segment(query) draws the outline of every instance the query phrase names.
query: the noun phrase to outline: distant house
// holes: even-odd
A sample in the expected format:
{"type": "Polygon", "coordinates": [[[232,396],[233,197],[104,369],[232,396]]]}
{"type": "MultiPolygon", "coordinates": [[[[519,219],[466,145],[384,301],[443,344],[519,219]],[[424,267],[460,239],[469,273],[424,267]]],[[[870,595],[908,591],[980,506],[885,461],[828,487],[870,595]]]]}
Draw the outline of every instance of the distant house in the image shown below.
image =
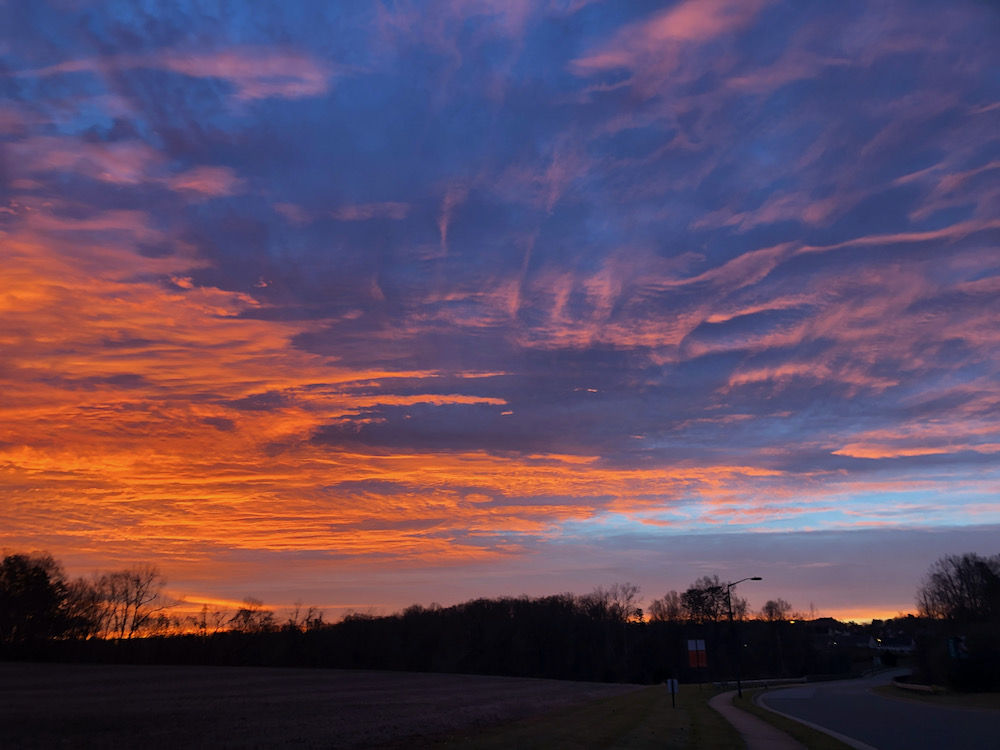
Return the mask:
{"type": "Polygon", "coordinates": [[[802,625],[806,630],[813,645],[820,648],[835,648],[850,636],[851,632],[848,625],[829,617],[824,617],[808,621],[802,621],[802,625]]]}
{"type": "Polygon", "coordinates": [[[912,653],[915,647],[915,643],[913,638],[904,634],[883,634],[881,637],[871,636],[868,645],[868,647],[881,652],[885,652],[902,655],[912,653]]]}
{"type": "Polygon", "coordinates": [[[818,619],[802,622],[811,634],[816,635],[836,636],[845,634],[849,632],[848,626],[833,618],[829,617],[816,618],[818,619]]]}

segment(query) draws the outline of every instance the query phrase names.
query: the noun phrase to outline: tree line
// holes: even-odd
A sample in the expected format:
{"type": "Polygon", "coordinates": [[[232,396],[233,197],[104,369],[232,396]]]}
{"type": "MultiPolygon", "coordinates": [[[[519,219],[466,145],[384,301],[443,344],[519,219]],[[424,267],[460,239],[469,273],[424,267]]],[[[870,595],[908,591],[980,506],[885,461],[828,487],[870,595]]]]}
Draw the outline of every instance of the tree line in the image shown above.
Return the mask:
{"type": "MultiPolygon", "coordinates": [[[[198,614],[178,615],[169,612],[174,605],[164,594],[167,581],[155,564],[138,564],[88,578],[69,579],[60,563],[47,553],[5,555],[0,566],[0,656],[30,656],[50,641],[125,640],[195,632],[203,636],[220,632],[255,633],[276,631],[281,628],[273,610],[266,608],[261,600],[248,596],[234,612],[204,607],[198,614]]],[[[323,613],[313,606],[304,611],[296,606],[284,624],[296,628],[313,628],[322,624],[323,613]]]]}
{"type": "MultiPolygon", "coordinates": [[[[49,554],[8,554],[0,565],[0,645],[21,647],[49,639],[85,639],[93,637],[125,639],[143,636],[232,631],[247,633],[271,632],[286,627],[310,629],[324,625],[323,612],[317,608],[296,606],[284,623],[259,599],[249,595],[235,612],[205,607],[196,615],[171,615],[171,604],[163,595],[167,581],[154,564],[136,564],[118,571],[70,580],[59,562],[49,554]]],[[[582,616],[601,621],[716,623],[726,618],[730,610],[737,621],[750,618],[747,600],[734,594],[729,598],[725,587],[717,576],[700,578],[681,594],[674,590],[651,602],[647,614],[641,607],[640,587],[627,582],[597,588],[583,596],[567,595],[582,616]]],[[[802,616],[791,614],[791,606],[781,598],[767,601],[758,616],[760,620],[775,621],[802,616]]]]}
{"type": "Polygon", "coordinates": [[[93,637],[130,638],[143,632],[166,603],[162,595],[165,581],[155,565],[134,565],[125,569],[95,576],[91,579],[68,579],[60,563],[47,554],[13,554],[5,557],[0,565],[0,645],[7,651],[29,651],[41,643],[53,639],[87,639],[93,637]]]}
{"type": "MultiPolygon", "coordinates": [[[[204,608],[196,614],[174,615],[164,594],[165,579],[154,565],[138,565],[86,579],[68,579],[59,563],[47,554],[12,554],[0,563],[0,657],[156,663],[307,666],[453,672],[608,681],[655,682],[672,676],[688,682],[731,679],[738,669],[744,676],[777,677],[840,673],[870,667],[873,653],[860,629],[838,644],[820,626],[805,621],[783,598],[770,599],[756,612],[715,575],[699,578],[682,592],[672,591],[645,604],[638,586],[627,582],[598,588],[586,594],[482,598],[447,607],[414,605],[388,616],[354,612],[335,623],[325,621],[321,609],[298,607],[283,617],[250,596],[233,612],[204,608]],[[689,661],[687,645],[692,640],[706,643],[707,667],[689,661]]],[[[1000,555],[985,558],[971,553],[935,561],[916,595],[920,616],[870,625],[873,638],[879,628],[904,626],[917,642],[916,665],[925,680],[971,689],[989,689],[1000,672],[1000,555]]]]}
{"type": "Polygon", "coordinates": [[[1000,690],[1000,554],[985,556],[974,553],[943,556],[932,565],[917,592],[918,613],[930,623],[918,636],[915,665],[919,679],[930,684],[946,684],[959,689],[975,691],[1000,690]]]}
{"type": "MultiPolygon", "coordinates": [[[[414,605],[392,615],[350,614],[337,623],[326,623],[321,609],[297,607],[283,618],[251,596],[234,612],[204,608],[196,614],[174,615],[163,592],[167,582],[154,565],[136,565],[114,572],[70,580],[59,563],[47,554],[12,554],[0,563],[0,656],[7,658],[42,658],[90,661],[288,665],[460,672],[592,680],[650,681],[673,676],[707,679],[730,671],[729,608],[736,622],[783,624],[792,608],[781,599],[768,601],[754,621],[744,598],[726,596],[726,587],[716,576],[700,578],[682,592],[671,591],[652,602],[644,613],[639,587],[628,582],[599,587],[584,595],[568,593],[542,597],[481,598],[449,607],[414,605]],[[713,652],[709,669],[700,671],[687,664],[686,638],[707,639],[713,652]]],[[[827,668],[814,659],[809,662],[807,638],[796,648],[789,632],[775,670],[791,671],[827,668]]],[[[772,657],[770,641],[757,650],[762,662],[772,657]]]]}

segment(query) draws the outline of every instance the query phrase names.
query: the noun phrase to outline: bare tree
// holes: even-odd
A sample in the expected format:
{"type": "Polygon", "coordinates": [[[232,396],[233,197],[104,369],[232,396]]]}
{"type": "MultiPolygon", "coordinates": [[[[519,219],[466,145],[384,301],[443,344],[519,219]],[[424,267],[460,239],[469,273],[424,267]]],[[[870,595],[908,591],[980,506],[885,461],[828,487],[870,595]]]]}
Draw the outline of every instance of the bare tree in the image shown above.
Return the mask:
{"type": "Polygon", "coordinates": [[[661,598],[653,600],[650,604],[649,609],[650,619],[654,621],[675,622],[679,622],[683,620],[683,607],[680,594],[675,590],[671,590],[661,598]]]}
{"type": "Polygon", "coordinates": [[[939,559],[931,567],[922,585],[917,591],[917,602],[919,613],[926,617],[967,622],[985,622],[1000,616],[1000,554],[989,557],[983,557],[973,552],[960,555],[949,555],[939,559]]]}
{"type": "Polygon", "coordinates": [[[95,586],[100,595],[103,607],[104,629],[108,635],[119,639],[132,638],[151,623],[154,617],[167,606],[162,592],[167,582],[154,564],[136,564],[129,568],[100,576],[95,582],[95,586]]]}
{"type": "Polygon", "coordinates": [[[792,608],[790,603],[780,597],[773,600],[769,600],[765,603],[760,612],[760,619],[770,622],[788,621],[792,608]]]}
{"type": "Polygon", "coordinates": [[[64,607],[71,636],[85,639],[99,635],[103,618],[101,594],[93,582],[82,578],[67,583],[64,607]]]}
{"type": "Polygon", "coordinates": [[[198,635],[205,637],[207,636],[208,628],[208,620],[209,608],[207,604],[203,604],[202,608],[197,615],[189,615],[188,620],[189,624],[197,631],[198,635]]]}
{"type": "Polygon", "coordinates": [[[304,631],[314,629],[322,625],[323,619],[323,611],[316,607],[310,606],[303,614],[302,609],[302,601],[296,602],[283,627],[283,629],[304,631]]]}
{"type": "Polygon", "coordinates": [[[697,622],[718,622],[729,614],[726,593],[726,588],[716,576],[705,576],[698,579],[681,595],[682,606],[688,619],[697,622]]]}
{"type": "Polygon", "coordinates": [[[580,608],[591,619],[600,621],[612,619],[611,608],[611,595],[610,590],[598,586],[590,593],[579,597],[577,601],[580,608]]]}
{"type": "Polygon", "coordinates": [[[624,622],[629,622],[641,618],[641,610],[639,606],[642,600],[639,596],[640,586],[628,582],[623,583],[613,583],[609,591],[611,613],[614,619],[624,622]]]}
{"type": "Polygon", "coordinates": [[[275,615],[273,611],[265,608],[261,600],[248,596],[243,600],[243,604],[230,621],[230,627],[234,632],[253,633],[268,632],[275,629],[275,615]]]}
{"type": "Polygon", "coordinates": [[[730,595],[731,602],[730,603],[733,613],[734,619],[742,621],[748,620],[750,611],[749,608],[748,600],[732,592],[730,595]]]}
{"type": "Polygon", "coordinates": [[[212,633],[215,634],[222,632],[230,619],[229,612],[226,610],[218,609],[211,612],[210,617],[210,621],[212,625],[212,633]]]}

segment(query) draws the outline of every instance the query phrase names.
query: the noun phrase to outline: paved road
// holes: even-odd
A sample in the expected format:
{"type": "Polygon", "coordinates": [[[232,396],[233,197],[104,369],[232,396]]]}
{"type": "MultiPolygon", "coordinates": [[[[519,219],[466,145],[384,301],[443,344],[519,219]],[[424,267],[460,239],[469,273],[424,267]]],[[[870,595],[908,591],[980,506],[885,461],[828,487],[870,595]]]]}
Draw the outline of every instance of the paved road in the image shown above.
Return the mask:
{"type": "Polygon", "coordinates": [[[831,730],[880,750],[975,750],[1000,748],[1000,712],[940,707],[912,701],[892,699],[868,692],[871,687],[889,682],[899,671],[859,680],[811,684],[761,695],[761,699],[767,707],[831,730]]]}

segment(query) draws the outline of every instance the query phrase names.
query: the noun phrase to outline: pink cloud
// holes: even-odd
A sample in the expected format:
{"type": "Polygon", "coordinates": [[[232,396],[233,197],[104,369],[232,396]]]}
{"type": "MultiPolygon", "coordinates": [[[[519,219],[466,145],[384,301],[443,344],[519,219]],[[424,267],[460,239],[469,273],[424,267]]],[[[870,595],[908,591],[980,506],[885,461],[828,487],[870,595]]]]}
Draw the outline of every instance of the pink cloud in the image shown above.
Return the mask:
{"type": "Polygon", "coordinates": [[[231,81],[237,89],[236,98],[245,100],[277,97],[294,99],[321,95],[328,90],[331,71],[326,66],[311,58],[297,53],[276,53],[272,51],[259,50],[253,53],[234,51],[219,52],[206,55],[192,55],[172,54],[162,57],[163,68],[194,77],[217,77],[231,81]]]}
{"type": "Polygon", "coordinates": [[[587,175],[593,165],[593,161],[586,153],[586,146],[571,134],[559,137],[552,148],[551,155],[541,164],[535,162],[512,164],[490,186],[507,200],[530,204],[541,210],[551,213],[554,208],[566,195],[577,180],[587,175]]]}
{"type": "Polygon", "coordinates": [[[747,25],[765,4],[762,0],[687,0],[646,20],[628,25],[616,34],[611,41],[590,55],[573,61],[572,69],[581,75],[617,68],[629,68],[636,72],[653,73],[659,76],[667,75],[682,64],[681,50],[684,45],[705,43],[723,35],[731,33],[747,25]]]}
{"type": "Polygon", "coordinates": [[[744,26],[758,11],[761,4],[739,0],[688,0],[659,15],[645,26],[646,34],[650,40],[705,41],[744,26]]]}
{"type": "Polygon", "coordinates": [[[9,104],[4,104],[0,106],[0,135],[15,135],[25,132],[33,118],[20,109],[9,104]]]}
{"type": "MultiPolygon", "coordinates": [[[[896,180],[894,184],[917,184],[925,186],[926,194],[921,205],[912,211],[910,215],[911,220],[921,221],[937,212],[957,206],[976,205],[978,216],[984,217],[993,212],[1000,199],[1000,191],[995,180],[981,177],[1000,169],[1000,161],[995,160],[970,170],[953,170],[951,164],[943,162],[932,167],[902,176],[896,180]]],[[[949,159],[950,163],[961,162],[966,155],[961,153],[949,159]]]]}
{"type": "Polygon", "coordinates": [[[438,224],[440,235],[442,252],[447,255],[448,249],[448,230],[454,213],[457,208],[464,203],[468,195],[469,189],[467,185],[457,184],[449,187],[445,194],[442,204],[441,212],[438,220],[438,224]]]}
{"type": "Polygon", "coordinates": [[[895,446],[880,444],[858,443],[851,443],[838,450],[833,451],[834,455],[841,455],[853,457],[874,459],[952,454],[967,451],[971,451],[985,454],[1000,453],[1000,444],[956,444],[936,446],[895,446]]]}
{"type": "Polygon", "coordinates": [[[29,214],[27,224],[33,231],[46,233],[55,232],[83,233],[96,232],[100,233],[115,232],[133,237],[136,241],[147,242],[157,242],[166,239],[166,235],[153,227],[148,214],[142,211],[126,210],[113,210],[77,219],[41,211],[34,211],[29,214]]]}
{"type": "Polygon", "coordinates": [[[126,141],[114,143],[93,143],[73,138],[63,138],[48,136],[38,136],[8,145],[10,152],[15,156],[14,167],[20,174],[33,174],[52,171],[72,172],[102,181],[120,185],[135,185],[149,180],[151,172],[163,163],[163,157],[151,147],[139,141],[126,141]]]}
{"type": "Polygon", "coordinates": [[[777,193],[768,197],[762,205],[755,209],[744,211],[734,211],[727,206],[708,213],[691,223],[691,228],[735,227],[737,233],[747,232],[758,226],[787,221],[794,221],[819,226],[828,224],[835,216],[858,201],[843,195],[839,195],[817,200],[804,193],[777,193]]]}
{"type": "Polygon", "coordinates": [[[862,236],[831,245],[821,246],[803,246],[797,253],[820,253],[843,248],[886,245],[908,243],[931,242],[941,240],[957,240],[978,232],[1000,228],[1000,219],[980,219],[976,218],[956,223],[936,230],[902,232],[886,234],[862,236]]]}
{"type": "Polygon", "coordinates": [[[9,145],[10,152],[16,156],[14,168],[23,179],[46,172],[72,173],[96,180],[122,186],[146,184],[161,184],[172,190],[198,196],[202,198],[231,195],[242,191],[243,183],[229,167],[199,166],[169,177],[162,176],[166,166],[166,158],[153,148],[140,141],[125,141],[108,143],[90,142],[70,137],[35,136],[9,145]]]}
{"type": "Polygon", "coordinates": [[[73,60],[36,70],[22,71],[16,74],[21,77],[43,77],[78,72],[102,73],[106,70],[150,69],[167,70],[196,78],[219,78],[228,81],[235,89],[234,97],[239,100],[249,100],[269,98],[286,98],[295,99],[321,95],[329,91],[329,81],[334,72],[327,63],[299,53],[260,49],[239,48],[205,53],[187,53],[179,51],[165,51],[150,55],[125,55],[96,59],[73,60]]]}
{"type": "Polygon", "coordinates": [[[199,198],[219,197],[232,195],[242,191],[243,181],[239,179],[231,169],[227,167],[200,166],[166,179],[165,183],[170,189],[181,192],[197,194],[199,198]]]}
{"type": "Polygon", "coordinates": [[[276,203],[271,207],[292,224],[300,226],[307,224],[312,220],[309,214],[302,208],[294,204],[286,203],[276,203]]]}
{"type": "Polygon", "coordinates": [[[772,65],[732,76],[727,81],[727,85],[738,90],[762,94],[771,92],[787,84],[816,77],[829,67],[842,67],[851,65],[852,61],[845,58],[831,58],[821,57],[806,49],[796,48],[788,52],[772,65]]]}
{"type": "Polygon", "coordinates": [[[361,204],[343,206],[332,211],[331,215],[336,219],[342,221],[361,221],[379,218],[385,218],[399,220],[405,219],[409,212],[409,204],[399,202],[383,202],[379,203],[361,204]]]}

